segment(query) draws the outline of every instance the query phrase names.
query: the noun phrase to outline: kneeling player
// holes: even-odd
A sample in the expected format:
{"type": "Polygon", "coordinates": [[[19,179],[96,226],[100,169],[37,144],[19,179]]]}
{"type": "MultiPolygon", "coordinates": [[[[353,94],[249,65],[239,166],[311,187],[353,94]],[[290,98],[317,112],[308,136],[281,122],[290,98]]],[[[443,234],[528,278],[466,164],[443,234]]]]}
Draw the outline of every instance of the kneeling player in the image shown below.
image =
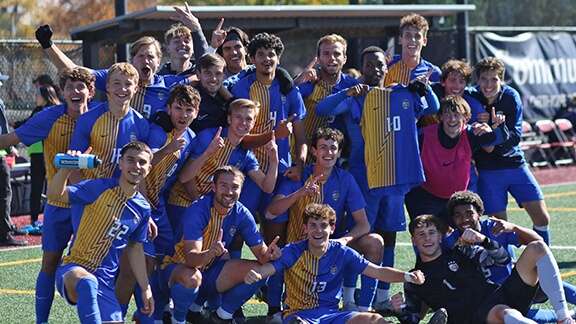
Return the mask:
{"type": "Polygon", "coordinates": [[[392,268],[377,266],[366,260],[356,252],[337,241],[328,238],[335,231],[336,213],[330,206],[312,203],[308,205],[304,211],[303,221],[307,239],[286,246],[282,251],[282,256],[274,262],[265,264],[249,272],[244,279],[246,283],[251,284],[268,277],[279,271],[285,271],[286,295],[287,308],[284,312],[284,322],[294,323],[387,323],[381,316],[375,313],[348,311],[338,311],[338,305],[344,273],[351,272],[364,275],[388,282],[402,282],[406,281],[419,285],[424,283],[424,277],[420,271],[410,272],[405,272],[392,268]]]}
{"type": "MultiPolygon", "coordinates": [[[[251,213],[238,200],[244,180],[243,173],[234,167],[224,166],[215,171],[213,177],[212,192],[195,201],[188,209],[182,221],[183,238],[175,247],[174,256],[166,257],[164,263],[165,275],[170,287],[174,303],[174,319],[179,323],[184,322],[189,306],[193,304],[201,281],[199,294],[206,295],[222,294],[221,305],[211,319],[216,322],[231,321],[235,311],[255,293],[259,285],[243,284],[243,278],[247,273],[258,265],[277,259],[281,254],[276,244],[278,237],[268,246],[264,243],[251,213]],[[227,250],[236,232],[240,233],[258,261],[236,259],[230,260],[227,250]]],[[[193,309],[201,310],[201,306],[194,305],[193,309]]]]}
{"type": "Polygon", "coordinates": [[[142,244],[146,239],[151,206],[138,191],[138,185],[145,178],[149,171],[152,152],[146,144],[139,142],[132,142],[121,148],[119,165],[121,174],[119,179],[115,178],[88,180],[72,186],[66,186],[71,169],[61,169],[56,173],[48,187],[47,195],[51,200],[72,204],[72,221],[74,229],[74,238],[69,251],[56,271],[56,285],[59,292],[71,304],[77,304],[79,318],[82,323],[123,322],[122,313],[114,291],[115,279],[117,273],[119,256],[125,248],[137,281],[142,290],[142,297],[144,301],[143,313],[152,313],[154,308],[151,290],[148,281],[142,244]]]}
{"type": "Polygon", "coordinates": [[[539,285],[549,298],[559,319],[559,323],[575,323],[570,317],[561,282],[559,271],[553,256],[548,247],[541,241],[535,241],[529,244],[519,258],[510,276],[500,286],[487,279],[481,269],[494,264],[506,265],[510,259],[507,254],[496,241],[484,235],[481,245],[469,245],[477,240],[478,233],[474,231],[466,231],[461,237],[461,244],[455,249],[443,253],[441,244],[444,226],[439,219],[429,215],[423,215],[416,218],[410,225],[411,239],[421,257],[415,268],[424,272],[427,281],[422,285],[405,284],[405,292],[407,300],[405,311],[402,317],[402,323],[418,323],[422,302],[434,309],[446,308],[450,323],[536,323],[524,316],[528,310],[539,285]]]}

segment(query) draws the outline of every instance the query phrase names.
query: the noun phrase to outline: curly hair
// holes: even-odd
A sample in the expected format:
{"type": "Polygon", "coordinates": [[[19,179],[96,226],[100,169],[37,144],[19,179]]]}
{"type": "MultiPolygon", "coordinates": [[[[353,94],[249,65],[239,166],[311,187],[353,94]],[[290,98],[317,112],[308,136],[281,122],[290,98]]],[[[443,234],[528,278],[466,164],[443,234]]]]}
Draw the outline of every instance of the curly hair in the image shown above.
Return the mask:
{"type": "Polygon", "coordinates": [[[327,127],[325,128],[320,128],[316,130],[313,135],[311,140],[311,144],[315,149],[319,139],[330,140],[332,140],[338,143],[338,150],[342,150],[342,144],[344,140],[344,136],[340,130],[336,129],[327,127]]]}
{"type": "Polygon", "coordinates": [[[457,113],[464,116],[467,121],[471,118],[471,109],[469,105],[463,97],[456,95],[449,95],[441,100],[440,111],[439,109],[438,116],[448,112],[452,112],[457,113]]]}
{"type": "Polygon", "coordinates": [[[489,71],[494,71],[497,73],[501,80],[504,80],[505,66],[502,60],[494,57],[487,57],[476,63],[474,69],[475,77],[479,78],[482,73],[489,71]]]}
{"type": "Polygon", "coordinates": [[[454,72],[462,75],[467,84],[469,82],[472,74],[472,69],[468,63],[464,61],[455,59],[451,59],[444,63],[441,68],[442,73],[441,80],[444,81],[448,78],[449,74],[454,72]]]}
{"type": "Polygon", "coordinates": [[[81,67],[76,67],[71,69],[67,68],[60,72],[59,77],[59,84],[61,89],[64,89],[65,85],[68,80],[73,81],[80,81],[86,84],[86,85],[92,92],[95,87],[95,77],[88,69],[81,67]]]}
{"type": "Polygon", "coordinates": [[[454,210],[456,206],[467,205],[472,205],[476,211],[479,215],[483,215],[484,211],[484,207],[483,202],[479,195],[473,192],[469,191],[459,191],[452,194],[452,195],[447,203],[447,209],[451,218],[453,216],[454,210]]]}
{"type": "Polygon", "coordinates": [[[331,226],[336,223],[336,213],[332,207],[327,204],[323,204],[311,203],[306,206],[304,212],[303,219],[303,223],[306,224],[308,223],[308,220],[312,218],[318,220],[327,220],[331,226]]]}
{"type": "Polygon", "coordinates": [[[411,13],[401,18],[400,23],[399,29],[401,34],[403,33],[404,29],[409,27],[413,27],[423,32],[423,35],[427,35],[426,34],[429,29],[429,26],[428,21],[424,17],[420,15],[415,13],[411,13]]]}
{"type": "Polygon", "coordinates": [[[433,224],[441,234],[445,234],[447,230],[446,224],[439,218],[435,216],[426,214],[427,215],[420,215],[415,218],[410,222],[409,227],[409,233],[413,236],[416,229],[420,227],[427,227],[433,224]]]}
{"type": "Polygon", "coordinates": [[[276,55],[280,57],[282,54],[284,49],[284,45],[279,37],[273,34],[269,34],[265,32],[258,34],[254,36],[248,45],[248,52],[251,57],[255,56],[258,49],[262,48],[269,49],[275,49],[276,55]]]}
{"type": "Polygon", "coordinates": [[[181,104],[199,106],[201,98],[199,92],[193,87],[189,85],[177,85],[172,89],[168,98],[167,105],[170,105],[176,101],[181,104]]]}

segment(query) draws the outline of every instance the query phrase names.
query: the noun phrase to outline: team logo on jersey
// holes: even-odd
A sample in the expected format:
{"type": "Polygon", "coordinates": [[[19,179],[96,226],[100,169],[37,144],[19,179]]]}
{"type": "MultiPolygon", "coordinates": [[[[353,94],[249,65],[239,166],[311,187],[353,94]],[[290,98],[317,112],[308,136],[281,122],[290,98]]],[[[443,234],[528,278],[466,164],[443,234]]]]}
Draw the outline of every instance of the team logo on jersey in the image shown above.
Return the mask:
{"type": "Polygon", "coordinates": [[[334,275],[337,273],[338,269],[336,266],[337,265],[332,265],[330,269],[330,272],[333,276],[334,275]]]}
{"type": "Polygon", "coordinates": [[[129,136],[131,142],[135,141],[139,140],[138,139],[135,133],[133,132],[131,132],[130,134],[130,138],[129,136]]]}
{"type": "Polygon", "coordinates": [[[157,96],[159,100],[163,101],[165,99],[165,95],[164,92],[158,92],[157,96]]]}
{"type": "Polygon", "coordinates": [[[448,267],[451,271],[455,272],[459,270],[459,268],[458,264],[454,261],[449,261],[448,263],[448,267]]]}
{"type": "Polygon", "coordinates": [[[339,200],[340,196],[340,192],[338,191],[333,191],[331,195],[333,200],[334,202],[335,200],[335,202],[339,200]]]}
{"type": "Polygon", "coordinates": [[[409,100],[406,99],[402,101],[402,108],[406,110],[407,109],[410,107],[410,103],[409,100]]]}
{"type": "Polygon", "coordinates": [[[235,235],[237,231],[237,228],[235,226],[231,226],[229,230],[229,234],[231,238],[232,236],[232,239],[235,235]]]}

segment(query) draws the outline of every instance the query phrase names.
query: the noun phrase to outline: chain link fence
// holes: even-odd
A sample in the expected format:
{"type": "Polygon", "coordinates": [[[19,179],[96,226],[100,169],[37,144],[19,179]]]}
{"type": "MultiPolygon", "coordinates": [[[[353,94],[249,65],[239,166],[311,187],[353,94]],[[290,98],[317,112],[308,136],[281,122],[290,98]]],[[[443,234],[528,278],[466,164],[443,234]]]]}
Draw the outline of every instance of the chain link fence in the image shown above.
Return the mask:
{"type": "MultiPolygon", "coordinates": [[[[0,98],[4,101],[7,111],[7,117],[10,123],[25,119],[29,116],[35,105],[35,99],[36,91],[32,82],[38,75],[45,74],[51,76],[54,81],[58,84],[58,72],[56,68],[49,60],[36,40],[26,40],[0,39],[0,73],[10,76],[0,88],[0,98]]],[[[75,62],[81,65],[82,61],[82,41],[54,41],[63,52],[75,62]]]]}

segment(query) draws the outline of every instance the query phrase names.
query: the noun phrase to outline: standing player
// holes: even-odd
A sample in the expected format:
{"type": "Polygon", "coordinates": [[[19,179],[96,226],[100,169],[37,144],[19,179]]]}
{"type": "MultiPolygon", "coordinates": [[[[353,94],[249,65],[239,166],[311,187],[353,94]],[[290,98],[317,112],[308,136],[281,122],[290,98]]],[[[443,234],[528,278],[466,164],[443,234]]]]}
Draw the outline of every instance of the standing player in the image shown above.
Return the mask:
{"type": "Polygon", "coordinates": [[[441,106],[438,115],[440,123],[427,126],[421,129],[421,133],[419,137],[420,152],[426,180],[421,186],[413,188],[406,196],[405,203],[410,219],[414,219],[417,215],[431,214],[444,218],[446,202],[454,192],[465,190],[469,187],[472,171],[470,167],[473,153],[479,149],[491,147],[507,140],[508,132],[504,122],[504,116],[497,115],[492,110],[492,119],[494,123],[490,126],[484,123],[467,124],[471,117],[471,110],[466,100],[460,96],[448,95],[441,100],[441,106]]]}
{"type": "Polygon", "coordinates": [[[351,272],[390,282],[409,282],[419,285],[423,283],[425,278],[420,271],[405,272],[392,268],[378,266],[366,260],[355,251],[336,240],[330,240],[329,237],[334,233],[336,221],[336,212],[328,205],[311,203],[303,211],[303,223],[306,236],[305,240],[289,244],[282,250],[282,256],[276,261],[262,265],[249,272],[244,279],[246,283],[251,284],[267,278],[278,272],[285,272],[286,284],[286,303],[288,308],[284,312],[284,323],[387,323],[380,315],[368,312],[339,311],[338,306],[344,273],[351,272]]]}
{"type": "Polygon", "coordinates": [[[532,220],[534,229],[544,240],[548,245],[550,240],[548,228],[550,217],[539,185],[529,169],[519,144],[522,132],[522,101],[518,92],[511,87],[503,84],[505,68],[502,60],[492,57],[488,57],[477,63],[475,67],[475,74],[478,80],[475,94],[488,110],[494,108],[497,114],[503,114],[506,119],[506,125],[511,133],[508,140],[494,148],[490,153],[480,150],[474,156],[479,173],[478,192],[485,204],[487,214],[503,219],[507,219],[506,209],[508,200],[508,192],[514,197],[519,206],[525,209],[532,220]]]}
{"type": "Polygon", "coordinates": [[[151,207],[146,200],[138,191],[138,185],[148,175],[151,165],[152,153],[148,146],[141,142],[132,142],[122,147],[119,165],[121,172],[120,178],[103,178],[85,181],[75,185],[66,186],[71,173],[71,169],[60,169],[54,176],[48,187],[47,195],[51,200],[72,204],[72,217],[74,228],[74,238],[68,254],[64,258],[56,273],[56,285],[61,295],[71,304],[77,306],[80,323],[123,322],[122,313],[114,291],[115,279],[118,269],[119,257],[124,248],[142,292],[142,298],[145,302],[142,311],[146,313],[153,313],[154,303],[148,281],[142,244],[146,239],[151,207]]]}
{"type": "Polygon", "coordinates": [[[443,308],[447,310],[449,323],[536,323],[524,317],[539,286],[547,295],[559,319],[558,323],[575,323],[570,317],[563,290],[558,267],[550,249],[541,241],[535,241],[527,245],[518,259],[509,278],[500,286],[485,278],[481,268],[493,265],[506,265],[510,259],[505,249],[501,248],[497,241],[470,229],[460,237],[461,243],[455,250],[443,251],[441,244],[444,226],[439,219],[429,215],[421,215],[409,224],[412,241],[420,257],[414,270],[422,270],[427,281],[422,285],[405,284],[406,307],[401,318],[403,323],[418,323],[420,318],[420,310],[423,303],[434,309],[443,308]]]}
{"type": "MultiPolygon", "coordinates": [[[[194,301],[198,292],[199,279],[202,278],[199,294],[210,296],[221,294],[222,305],[211,316],[212,321],[218,323],[231,321],[233,315],[258,289],[260,285],[243,283],[244,276],[256,266],[277,259],[281,254],[276,244],[278,237],[268,246],[264,243],[251,213],[238,201],[245,176],[240,170],[230,166],[223,166],[214,172],[211,187],[212,192],[195,201],[183,216],[183,233],[181,241],[176,245],[173,256],[165,258],[164,266],[175,304],[174,316],[176,321],[184,322],[188,308],[194,301]],[[257,261],[238,259],[227,260],[227,249],[236,233],[240,233],[246,241],[257,261]]],[[[193,309],[201,309],[200,305],[195,305],[193,309]]]]}
{"type": "MultiPolygon", "coordinates": [[[[27,145],[40,141],[44,143],[44,161],[46,169],[46,177],[49,184],[57,171],[53,163],[55,155],[60,152],[65,152],[69,147],[76,122],[79,117],[88,110],[89,102],[94,94],[94,78],[86,68],[76,68],[71,70],[63,70],[60,76],[60,86],[62,90],[65,103],[61,105],[49,107],[34,115],[12,133],[0,136],[0,149],[21,142],[27,145]]],[[[42,265],[36,281],[36,323],[47,323],[54,294],[56,268],[73,232],[69,204],[52,199],[48,199],[44,212],[44,219],[42,241],[42,265]]]]}
{"type": "MultiPolygon", "coordinates": [[[[347,59],[347,41],[341,36],[337,34],[330,34],[322,37],[318,40],[317,47],[317,57],[310,63],[308,68],[293,81],[297,84],[304,101],[307,113],[304,122],[305,133],[309,138],[314,134],[317,129],[328,126],[334,122],[315,115],[316,105],[327,96],[356,85],[359,82],[354,78],[342,73],[342,69],[347,59]],[[317,60],[320,66],[318,71],[313,67],[317,60]]],[[[336,125],[342,128],[344,125],[336,125]]]]}
{"type": "Polygon", "coordinates": [[[109,178],[118,175],[117,165],[121,148],[131,141],[148,141],[149,126],[148,121],[130,106],[130,101],[137,91],[138,77],[138,72],[130,63],[116,63],[107,71],[107,97],[108,101],[91,110],[78,119],[72,137],[70,148],[82,152],[92,146],[92,154],[94,154],[102,160],[102,164],[93,169],[82,169],[83,179],[109,178]]]}
{"type": "MultiPolygon", "coordinates": [[[[368,47],[362,53],[362,83],[353,87],[328,97],[317,106],[317,115],[326,116],[343,114],[350,143],[349,171],[354,176],[362,191],[367,204],[366,211],[371,225],[384,239],[383,265],[392,266],[394,262],[394,251],[396,239],[396,232],[405,230],[406,226],[404,211],[404,196],[413,187],[424,181],[424,174],[420,158],[415,120],[424,114],[435,113],[438,109],[438,100],[429,87],[422,85],[426,100],[421,99],[422,91],[417,94],[412,92],[413,85],[408,88],[398,85],[391,88],[382,88],[387,71],[384,51],[377,47],[368,47]]],[[[378,287],[375,308],[380,309],[385,308],[389,299],[388,292],[390,284],[380,283],[378,287]]]]}
{"type": "MultiPolygon", "coordinates": [[[[383,250],[383,240],[378,234],[370,233],[370,227],[365,210],[366,205],[360,189],[351,174],[335,165],[342,151],[342,144],[344,137],[340,131],[329,128],[321,128],[315,132],[311,142],[311,152],[316,162],[312,165],[305,168],[302,179],[298,181],[285,179],[281,182],[274,198],[267,210],[266,217],[270,218],[289,212],[287,235],[287,243],[293,243],[305,238],[302,219],[306,206],[310,203],[319,203],[329,205],[336,213],[335,233],[330,236],[344,245],[348,245],[363,255],[372,263],[380,264],[383,250]],[[348,219],[346,213],[351,214],[352,220],[348,219]]],[[[358,304],[360,310],[366,311],[370,309],[376,285],[376,281],[363,275],[361,292],[358,304]]],[[[348,310],[355,307],[354,296],[357,277],[353,276],[353,283],[348,282],[346,275],[344,281],[344,308],[348,310]]],[[[272,305],[279,308],[280,305],[272,305]]]]}

